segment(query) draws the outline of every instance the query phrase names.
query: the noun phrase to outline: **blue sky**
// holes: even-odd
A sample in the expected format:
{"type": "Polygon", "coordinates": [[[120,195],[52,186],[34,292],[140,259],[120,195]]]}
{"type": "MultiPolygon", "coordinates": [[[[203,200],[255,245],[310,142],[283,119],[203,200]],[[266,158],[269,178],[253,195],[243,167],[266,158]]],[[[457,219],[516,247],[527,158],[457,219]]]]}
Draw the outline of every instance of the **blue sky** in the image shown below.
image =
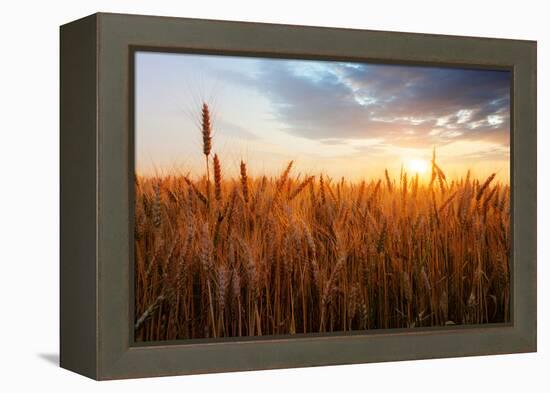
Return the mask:
{"type": "Polygon", "coordinates": [[[501,71],[336,62],[142,52],[136,53],[136,168],[139,173],[166,173],[175,171],[200,176],[204,163],[199,125],[200,106],[204,100],[211,106],[213,113],[213,151],[218,153],[224,163],[226,173],[235,174],[241,159],[247,161],[254,175],[278,173],[288,160],[295,159],[297,171],[305,173],[325,172],[331,176],[359,178],[378,177],[385,167],[393,171],[413,161],[429,160],[433,146],[437,148],[440,164],[452,175],[460,176],[468,166],[481,177],[492,171],[497,171],[500,178],[507,180],[509,174],[510,72],[501,71]]]}

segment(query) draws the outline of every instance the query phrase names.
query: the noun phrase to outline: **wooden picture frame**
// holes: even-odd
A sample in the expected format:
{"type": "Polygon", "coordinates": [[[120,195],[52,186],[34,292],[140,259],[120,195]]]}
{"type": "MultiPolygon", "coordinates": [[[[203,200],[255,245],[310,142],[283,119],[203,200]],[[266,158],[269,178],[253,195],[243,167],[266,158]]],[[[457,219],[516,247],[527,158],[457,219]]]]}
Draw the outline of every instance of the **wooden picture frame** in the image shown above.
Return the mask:
{"type": "Polygon", "coordinates": [[[264,24],[99,13],[61,26],[61,169],[61,216],[60,305],[60,366],[97,380],[233,371],[513,353],[536,351],[536,213],[537,178],[536,169],[536,42],[529,41],[264,24]],[[132,57],[137,49],[190,53],[223,54],[306,59],[350,60],[386,63],[505,69],[513,72],[511,113],[512,273],[511,324],[364,331],[346,334],[236,338],[136,344],[133,339],[133,139],[132,57]]]}

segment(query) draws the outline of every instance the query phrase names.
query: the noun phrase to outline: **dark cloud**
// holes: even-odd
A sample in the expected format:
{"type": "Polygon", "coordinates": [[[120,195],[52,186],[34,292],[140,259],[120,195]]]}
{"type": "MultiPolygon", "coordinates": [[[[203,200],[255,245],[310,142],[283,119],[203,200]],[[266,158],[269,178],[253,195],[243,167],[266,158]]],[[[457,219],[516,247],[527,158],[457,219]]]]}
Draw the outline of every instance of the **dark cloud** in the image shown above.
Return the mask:
{"type": "Polygon", "coordinates": [[[476,140],[489,140],[508,145],[509,139],[510,72],[502,71],[364,64],[262,60],[259,75],[247,79],[269,98],[274,109],[274,116],[286,125],[286,132],[332,144],[334,140],[350,138],[383,138],[394,145],[411,146],[424,146],[428,144],[442,144],[461,139],[476,140]]]}

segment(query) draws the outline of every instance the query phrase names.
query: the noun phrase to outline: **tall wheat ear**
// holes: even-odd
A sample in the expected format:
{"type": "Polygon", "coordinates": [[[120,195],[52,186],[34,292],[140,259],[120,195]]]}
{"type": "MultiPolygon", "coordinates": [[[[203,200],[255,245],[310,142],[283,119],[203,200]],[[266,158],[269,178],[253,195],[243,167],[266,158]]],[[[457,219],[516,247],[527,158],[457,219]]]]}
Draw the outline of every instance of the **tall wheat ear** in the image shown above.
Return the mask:
{"type": "Polygon", "coordinates": [[[241,182],[243,198],[245,203],[248,203],[249,199],[249,193],[248,180],[246,163],[245,163],[241,159],[240,168],[241,182]]]}
{"type": "Polygon", "coordinates": [[[219,204],[222,200],[222,187],[221,182],[222,184],[221,164],[219,158],[217,154],[215,154],[213,159],[214,165],[214,172],[215,194],[215,199],[219,204]]]}
{"type": "Polygon", "coordinates": [[[202,107],[201,114],[201,128],[203,143],[203,153],[205,157],[206,167],[206,196],[209,204],[210,198],[210,181],[209,160],[209,156],[211,152],[212,146],[212,127],[210,111],[208,104],[204,102],[202,107]]]}

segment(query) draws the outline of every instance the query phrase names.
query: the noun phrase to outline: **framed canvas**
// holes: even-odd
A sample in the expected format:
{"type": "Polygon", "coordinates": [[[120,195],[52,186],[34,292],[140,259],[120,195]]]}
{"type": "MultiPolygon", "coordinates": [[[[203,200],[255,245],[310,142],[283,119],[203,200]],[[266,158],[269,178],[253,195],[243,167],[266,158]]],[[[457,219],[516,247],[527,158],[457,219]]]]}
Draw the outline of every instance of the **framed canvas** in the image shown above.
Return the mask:
{"type": "Polygon", "coordinates": [[[536,42],[526,41],[98,13],[61,27],[61,159],[60,366],[98,380],[186,374],[513,353],[536,351],[536,42]]]}

